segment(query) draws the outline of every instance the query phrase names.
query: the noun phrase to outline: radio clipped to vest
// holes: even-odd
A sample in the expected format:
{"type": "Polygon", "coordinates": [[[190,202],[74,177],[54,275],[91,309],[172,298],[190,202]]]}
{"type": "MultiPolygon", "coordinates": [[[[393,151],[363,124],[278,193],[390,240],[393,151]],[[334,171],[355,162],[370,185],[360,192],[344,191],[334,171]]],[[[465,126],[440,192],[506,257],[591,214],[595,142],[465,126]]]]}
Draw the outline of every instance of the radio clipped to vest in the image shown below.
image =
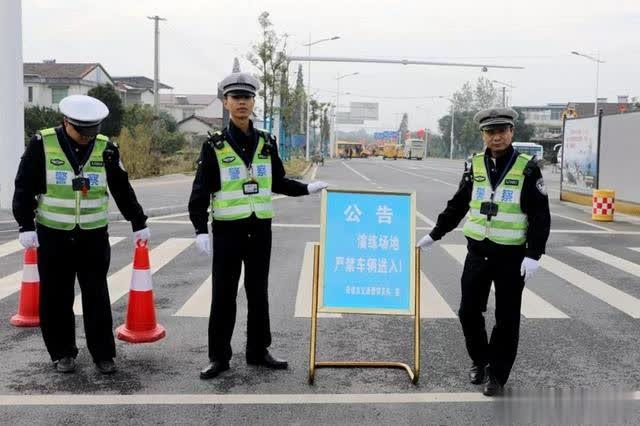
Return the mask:
{"type": "Polygon", "coordinates": [[[214,148],[219,150],[223,148],[224,146],[224,136],[222,132],[218,132],[212,133],[209,131],[207,132],[208,136],[207,142],[208,142],[214,146],[214,148]]]}

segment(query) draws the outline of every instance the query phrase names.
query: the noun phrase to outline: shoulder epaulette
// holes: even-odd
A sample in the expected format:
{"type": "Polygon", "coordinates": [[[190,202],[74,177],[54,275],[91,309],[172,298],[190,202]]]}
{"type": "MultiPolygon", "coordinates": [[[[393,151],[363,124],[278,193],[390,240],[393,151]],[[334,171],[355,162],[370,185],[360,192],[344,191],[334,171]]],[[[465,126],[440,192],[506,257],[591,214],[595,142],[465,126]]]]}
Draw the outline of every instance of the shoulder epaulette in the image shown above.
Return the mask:
{"type": "Polygon", "coordinates": [[[207,142],[214,148],[218,149],[222,149],[224,145],[224,133],[221,131],[216,131],[212,133],[210,131],[206,133],[208,133],[208,137],[207,142]]]}

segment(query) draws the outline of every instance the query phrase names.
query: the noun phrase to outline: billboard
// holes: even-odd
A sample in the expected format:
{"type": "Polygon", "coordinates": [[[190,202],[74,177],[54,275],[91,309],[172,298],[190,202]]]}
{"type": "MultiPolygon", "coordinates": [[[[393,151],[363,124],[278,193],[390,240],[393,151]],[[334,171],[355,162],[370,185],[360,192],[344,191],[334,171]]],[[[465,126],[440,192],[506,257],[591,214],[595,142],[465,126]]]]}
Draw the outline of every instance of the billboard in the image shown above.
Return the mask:
{"type": "Polygon", "coordinates": [[[350,113],[352,118],[356,118],[364,120],[370,120],[377,121],[379,118],[379,112],[378,103],[362,102],[350,102],[350,113]]]}
{"type": "Polygon", "coordinates": [[[582,194],[591,195],[594,188],[598,188],[598,166],[599,136],[599,116],[585,118],[571,119],[565,120],[562,159],[562,175],[561,190],[582,194]]]}
{"type": "Polygon", "coordinates": [[[341,111],[337,112],[336,120],[338,124],[364,124],[364,120],[361,118],[352,116],[351,112],[348,112],[341,111]]]}

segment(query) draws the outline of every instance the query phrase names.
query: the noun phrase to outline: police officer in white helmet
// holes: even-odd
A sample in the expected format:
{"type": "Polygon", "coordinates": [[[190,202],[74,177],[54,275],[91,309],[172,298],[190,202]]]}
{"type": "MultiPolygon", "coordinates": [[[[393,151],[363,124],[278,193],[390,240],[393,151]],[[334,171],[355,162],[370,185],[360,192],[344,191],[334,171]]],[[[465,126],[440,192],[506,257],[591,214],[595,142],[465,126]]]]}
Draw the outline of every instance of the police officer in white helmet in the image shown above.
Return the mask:
{"type": "Polygon", "coordinates": [[[40,277],[40,322],[44,342],[57,372],[68,373],[75,371],[78,349],[75,341],[74,288],[76,276],[80,285],[83,308],[83,318],[88,348],[97,369],[105,375],[117,371],[114,359],[116,354],[107,281],[110,258],[110,246],[108,236],[108,201],[110,192],[125,218],[131,222],[135,240],[148,241],[150,233],[146,226],[146,217],[128,180],[128,176],[121,163],[117,146],[99,133],[102,121],[110,114],[108,108],[100,100],[84,95],[71,95],[60,101],[59,108],[64,118],[60,126],[41,130],[32,137],[21,160],[16,178],[13,205],[14,216],[19,225],[19,240],[25,248],[38,247],[38,266],[40,277]]]}
{"type": "Polygon", "coordinates": [[[278,155],[275,137],[266,131],[254,128],[251,118],[259,83],[252,75],[240,72],[229,75],[220,84],[224,98],[224,106],[230,113],[230,124],[221,132],[217,132],[203,145],[189,203],[189,213],[196,232],[196,244],[200,252],[209,255],[213,247],[213,294],[209,326],[209,363],[200,373],[201,379],[212,379],[228,369],[232,353],[230,344],[235,322],[237,289],[242,264],[244,264],[244,285],[248,302],[246,356],[246,363],[272,369],[285,369],[288,365],[286,361],[275,358],[268,351],[271,341],[267,290],[271,248],[271,219],[274,215],[272,203],[272,192],[292,196],[301,196],[320,191],[328,185],[323,182],[303,183],[286,178],[284,167],[278,155]],[[212,213],[213,244],[210,245],[207,223],[209,206],[212,213]]]}

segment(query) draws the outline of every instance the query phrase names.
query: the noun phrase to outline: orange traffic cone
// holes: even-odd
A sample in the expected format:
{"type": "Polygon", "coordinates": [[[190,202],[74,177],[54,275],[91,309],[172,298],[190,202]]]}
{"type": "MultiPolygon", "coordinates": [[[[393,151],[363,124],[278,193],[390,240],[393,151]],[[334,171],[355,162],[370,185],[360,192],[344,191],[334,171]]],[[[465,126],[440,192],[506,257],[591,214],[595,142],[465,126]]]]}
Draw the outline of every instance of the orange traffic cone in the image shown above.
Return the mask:
{"type": "Polygon", "coordinates": [[[39,326],[40,322],[39,313],[39,276],[37,262],[37,248],[27,248],[24,253],[24,260],[23,275],[19,300],[18,313],[10,319],[10,323],[15,326],[22,327],[34,327],[39,326]]]}
{"type": "Polygon", "coordinates": [[[154,305],[148,247],[146,243],[138,241],[136,245],[132,278],[130,288],[126,322],[116,329],[118,339],[132,343],[144,343],[157,341],[165,337],[166,331],[161,325],[157,324],[154,305]]]}

